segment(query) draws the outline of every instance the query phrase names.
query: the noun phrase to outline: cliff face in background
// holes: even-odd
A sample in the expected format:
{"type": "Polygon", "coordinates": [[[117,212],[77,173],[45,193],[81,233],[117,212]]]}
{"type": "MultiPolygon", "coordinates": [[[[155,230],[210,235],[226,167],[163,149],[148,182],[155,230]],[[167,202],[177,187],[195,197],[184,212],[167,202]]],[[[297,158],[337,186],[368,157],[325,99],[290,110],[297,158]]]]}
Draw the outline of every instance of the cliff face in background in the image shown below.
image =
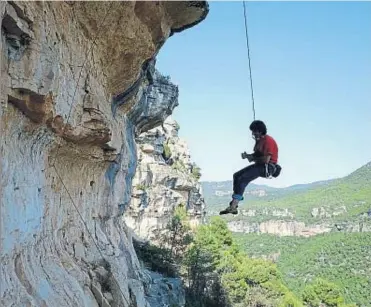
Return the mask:
{"type": "MultiPolygon", "coordinates": [[[[229,229],[234,232],[253,233],[264,234],[264,233],[282,236],[300,236],[309,237],[324,233],[333,232],[371,232],[371,162],[368,162],[345,177],[306,184],[301,184],[283,188],[277,188],[261,185],[249,184],[246,190],[245,199],[240,206],[238,215],[226,217],[229,229]]],[[[207,216],[218,215],[218,211],[229,201],[231,193],[230,189],[232,185],[232,181],[222,182],[202,182],[204,194],[207,205],[207,216]]]]}
{"type": "MultiPolygon", "coordinates": [[[[125,212],[125,222],[141,238],[156,242],[164,232],[175,208],[179,205],[184,205],[190,217],[191,225],[196,226],[203,221],[205,213],[205,204],[202,195],[201,185],[198,181],[198,168],[190,161],[190,154],[186,142],[178,137],[179,125],[169,116],[162,126],[150,130],[140,135],[136,138],[137,143],[138,163],[136,174],[133,180],[133,190],[132,199],[129,207],[125,212]]],[[[164,91],[177,95],[177,91],[166,83],[164,91]]],[[[161,103],[161,98],[156,100],[161,103]]]]}
{"type": "Polygon", "coordinates": [[[132,181],[136,168],[137,153],[134,137],[156,126],[172,111],[174,101],[170,99],[164,108],[152,108],[151,92],[156,91],[154,62],[156,54],[169,36],[196,24],[206,17],[208,10],[206,2],[0,2],[2,28],[0,45],[1,55],[0,121],[1,175],[0,193],[1,205],[1,305],[8,306],[158,306],[172,303],[172,297],[182,302],[182,293],[175,281],[165,289],[159,286],[161,278],[141,269],[132,244],[131,233],[122,220],[123,213],[130,203],[132,181]]]}
{"type": "Polygon", "coordinates": [[[369,215],[366,213],[362,213],[356,217],[348,218],[350,220],[338,222],[324,219],[327,217],[333,217],[347,212],[345,207],[339,209],[333,213],[325,212],[327,211],[323,208],[315,208],[312,211],[312,216],[320,218],[323,217],[323,221],[316,221],[307,223],[295,220],[295,216],[287,210],[270,210],[265,208],[260,213],[256,213],[256,210],[241,210],[241,215],[245,216],[246,220],[242,219],[228,222],[228,228],[233,232],[272,234],[282,236],[298,236],[309,237],[333,231],[354,232],[371,232],[371,223],[369,215]],[[259,214],[262,221],[248,221],[249,217],[255,217],[259,214]],[[283,217],[290,217],[288,219],[279,219],[283,217]]]}

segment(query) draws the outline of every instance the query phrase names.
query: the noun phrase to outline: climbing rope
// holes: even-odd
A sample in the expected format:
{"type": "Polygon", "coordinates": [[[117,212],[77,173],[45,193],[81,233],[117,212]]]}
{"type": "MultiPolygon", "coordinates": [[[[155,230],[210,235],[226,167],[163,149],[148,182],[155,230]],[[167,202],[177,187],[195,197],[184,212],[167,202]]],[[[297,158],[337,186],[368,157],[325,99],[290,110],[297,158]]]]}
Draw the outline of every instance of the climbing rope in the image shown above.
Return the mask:
{"type": "MultiPolygon", "coordinates": [[[[244,18],[245,30],[246,44],[248,55],[249,70],[250,80],[251,94],[252,104],[253,116],[254,120],[256,119],[255,110],[254,92],[253,89],[252,72],[251,65],[250,50],[248,34],[247,20],[246,7],[245,1],[243,1],[244,18]]],[[[268,168],[268,164],[265,164],[265,168],[266,176],[267,179],[271,179],[273,178],[271,174],[269,173],[268,168]]],[[[273,233],[275,247],[276,245],[277,247],[277,241],[281,240],[274,234],[273,233]]]]}
{"type": "MultiPolygon", "coordinates": [[[[86,53],[84,61],[80,71],[78,79],[77,79],[71,105],[69,111],[67,119],[62,131],[62,136],[70,118],[71,112],[74,105],[74,100],[77,90],[78,85],[85,65],[89,54],[94,46],[95,42],[103,27],[104,23],[112,8],[114,2],[112,2],[108,8],[106,13],[99,26],[98,25],[98,30],[96,35],[92,42],[90,47],[86,53]]],[[[88,227],[71,194],[64,182],[55,164],[55,159],[54,162],[51,166],[54,168],[56,174],[65,190],[73,205],[78,214],[78,215],[85,227],[89,235],[97,249],[100,255],[104,261],[109,263],[105,258],[98,244],[94,238],[88,227]]],[[[128,306],[130,305],[122,290],[120,285],[117,280],[113,278],[123,298],[128,306]]],[[[61,145],[59,144],[58,148],[57,148],[55,156],[57,157],[61,145]]],[[[103,306],[103,300],[104,298],[102,294],[101,302],[101,306],[103,306]]]]}
{"type": "Polygon", "coordinates": [[[245,30],[246,44],[248,55],[249,72],[250,80],[251,95],[252,103],[253,117],[254,121],[256,119],[255,112],[255,108],[254,93],[253,88],[252,71],[251,67],[250,50],[248,33],[247,20],[246,8],[245,1],[243,1],[244,18],[245,30]]]}

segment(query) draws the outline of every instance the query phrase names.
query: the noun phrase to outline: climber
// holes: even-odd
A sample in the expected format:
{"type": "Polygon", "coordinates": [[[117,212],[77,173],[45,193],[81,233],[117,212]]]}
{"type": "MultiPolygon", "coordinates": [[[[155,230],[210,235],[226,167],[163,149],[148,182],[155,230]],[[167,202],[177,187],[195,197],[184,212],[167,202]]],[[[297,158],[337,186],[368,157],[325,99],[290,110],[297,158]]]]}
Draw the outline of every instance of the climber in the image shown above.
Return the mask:
{"type": "Polygon", "coordinates": [[[233,191],[232,200],[227,208],[221,211],[220,210],[220,215],[231,213],[232,214],[238,214],[237,210],[239,201],[243,200],[243,196],[246,186],[252,181],[260,177],[267,178],[278,177],[281,171],[281,166],[277,164],[278,160],[278,147],[276,142],[272,137],[268,135],[266,125],[261,120],[254,120],[251,124],[249,128],[252,132],[252,136],[255,140],[254,152],[250,155],[245,152],[241,154],[242,159],[247,158],[249,162],[254,162],[254,164],[248,166],[235,173],[233,176],[233,191]]]}

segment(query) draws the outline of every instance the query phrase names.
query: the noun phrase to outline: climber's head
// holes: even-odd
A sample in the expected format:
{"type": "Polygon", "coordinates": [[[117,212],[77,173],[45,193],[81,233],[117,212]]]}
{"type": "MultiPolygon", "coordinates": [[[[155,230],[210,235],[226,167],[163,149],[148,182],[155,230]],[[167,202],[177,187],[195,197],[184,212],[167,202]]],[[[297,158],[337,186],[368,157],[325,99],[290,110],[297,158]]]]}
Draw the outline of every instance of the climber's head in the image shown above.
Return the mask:
{"type": "Polygon", "coordinates": [[[249,127],[252,132],[252,135],[255,140],[259,140],[261,137],[266,135],[267,134],[267,130],[266,126],[263,121],[258,120],[254,120],[250,125],[250,127],[249,127]]]}

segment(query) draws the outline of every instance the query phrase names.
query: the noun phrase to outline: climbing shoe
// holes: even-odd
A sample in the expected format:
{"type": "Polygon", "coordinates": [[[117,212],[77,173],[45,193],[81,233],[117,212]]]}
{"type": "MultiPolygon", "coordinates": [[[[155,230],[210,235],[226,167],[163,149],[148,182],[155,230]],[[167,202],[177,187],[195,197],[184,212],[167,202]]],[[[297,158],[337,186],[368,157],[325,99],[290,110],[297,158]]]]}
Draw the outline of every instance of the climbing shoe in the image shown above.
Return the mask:
{"type": "Polygon", "coordinates": [[[221,215],[228,214],[230,213],[235,215],[238,214],[238,209],[237,211],[238,205],[238,200],[234,199],[230,202],[229,207],[221,211],[220,212],[219,214],[221,215]]]}

